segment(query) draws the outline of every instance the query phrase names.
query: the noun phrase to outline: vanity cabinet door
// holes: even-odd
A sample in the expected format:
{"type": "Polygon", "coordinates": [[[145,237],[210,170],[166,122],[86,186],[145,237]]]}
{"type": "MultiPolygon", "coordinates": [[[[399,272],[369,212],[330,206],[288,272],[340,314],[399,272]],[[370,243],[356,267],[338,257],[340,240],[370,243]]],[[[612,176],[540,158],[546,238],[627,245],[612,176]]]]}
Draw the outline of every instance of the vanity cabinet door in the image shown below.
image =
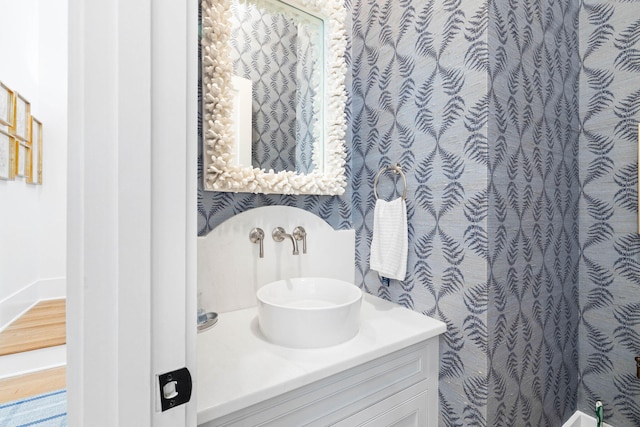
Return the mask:
{"type": "Polygon", "coordinates": [[[284,427],[295,426],[317,427],[338,426],[344,427],[365,426],[397,426],[436,427],[438,418],[438,337],[416,344],[273,398],[208,422],[200,427],[235,427],[260,426],[284,427]]]}
{"type": "Polygon", "coordinates": [[[355,414],[344,420],[334,425],[337,427],[353,427],[357,426],[368,427],[437,427],[437,413],[430,412],[428,390],[424,390],[416,395],[414,390],[408,390],[390,397],[383,401],[373,406],[355,414]]]}

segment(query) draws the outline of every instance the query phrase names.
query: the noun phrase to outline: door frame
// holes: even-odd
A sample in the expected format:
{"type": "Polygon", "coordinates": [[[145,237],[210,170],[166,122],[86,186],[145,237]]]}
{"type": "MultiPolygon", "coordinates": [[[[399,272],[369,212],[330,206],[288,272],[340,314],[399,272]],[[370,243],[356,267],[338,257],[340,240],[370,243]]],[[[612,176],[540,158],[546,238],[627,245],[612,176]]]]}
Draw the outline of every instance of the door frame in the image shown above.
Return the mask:
{"type": "Polygon", "coordinates": [[[157,410],[157,374],[187,366],[195,377],[196,269],[195,265],[197,150],[197,1],[176,2],[171,0],[69,0],[69,106],[67,295],[68,315],[68,421],[70,426],[108,426],[127,425],[179,426],[196,424],[196,392],[189,403],[162,413],[157,410]]]}

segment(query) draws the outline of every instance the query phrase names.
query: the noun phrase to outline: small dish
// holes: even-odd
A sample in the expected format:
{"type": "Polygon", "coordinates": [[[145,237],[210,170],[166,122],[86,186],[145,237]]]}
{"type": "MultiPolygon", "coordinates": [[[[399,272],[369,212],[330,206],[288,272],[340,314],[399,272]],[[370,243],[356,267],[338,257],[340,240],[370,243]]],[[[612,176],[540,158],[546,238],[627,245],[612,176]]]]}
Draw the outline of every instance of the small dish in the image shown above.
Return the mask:
{"type": "Polygon", "coordinates": [[[207,312],[206,315],[206,319],[203,323],[198,323],[197,329],[199,333],[203,332],[209,329],[214,326],[217,322],[218,318],[218,314],[213,312],[207,312]]]}

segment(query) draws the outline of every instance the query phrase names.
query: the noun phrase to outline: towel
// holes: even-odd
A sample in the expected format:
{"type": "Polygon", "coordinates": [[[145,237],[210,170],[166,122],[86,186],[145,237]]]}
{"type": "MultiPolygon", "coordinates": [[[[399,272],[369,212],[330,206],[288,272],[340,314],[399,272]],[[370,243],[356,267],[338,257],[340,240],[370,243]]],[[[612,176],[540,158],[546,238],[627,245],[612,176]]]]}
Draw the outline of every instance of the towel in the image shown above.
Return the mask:
{"type": "Polygon", "coordinates": [[[380,275],[391,279],[404,280],[406,276],[408,239],[406,205],[403,197],[392,201],[378,199],[375,206],[374,214],[373,235],[370,254],[370,268],[379,272],[380,275]]]}

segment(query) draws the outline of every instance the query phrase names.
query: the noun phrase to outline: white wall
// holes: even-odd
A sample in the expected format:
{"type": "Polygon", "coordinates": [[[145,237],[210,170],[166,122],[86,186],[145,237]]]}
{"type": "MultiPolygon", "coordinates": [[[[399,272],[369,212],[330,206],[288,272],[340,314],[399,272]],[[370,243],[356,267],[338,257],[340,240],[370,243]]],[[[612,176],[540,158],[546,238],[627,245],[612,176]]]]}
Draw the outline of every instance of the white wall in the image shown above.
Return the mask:
{"type": "Polygon", "coordinates": [[[28,185],[23,178],[16,177],[15,181],[0,181],[0,328],[3,314],[10,296],[41,280],[44,286],[55,285],[63,287],[66,274],[66,162],[67,140],[67,0],[0,0],[3,21],[0,27],[0,78],[6,85],[22,94],[31,104],[32,114],[43,122],[43,186],[28,185]]]}

